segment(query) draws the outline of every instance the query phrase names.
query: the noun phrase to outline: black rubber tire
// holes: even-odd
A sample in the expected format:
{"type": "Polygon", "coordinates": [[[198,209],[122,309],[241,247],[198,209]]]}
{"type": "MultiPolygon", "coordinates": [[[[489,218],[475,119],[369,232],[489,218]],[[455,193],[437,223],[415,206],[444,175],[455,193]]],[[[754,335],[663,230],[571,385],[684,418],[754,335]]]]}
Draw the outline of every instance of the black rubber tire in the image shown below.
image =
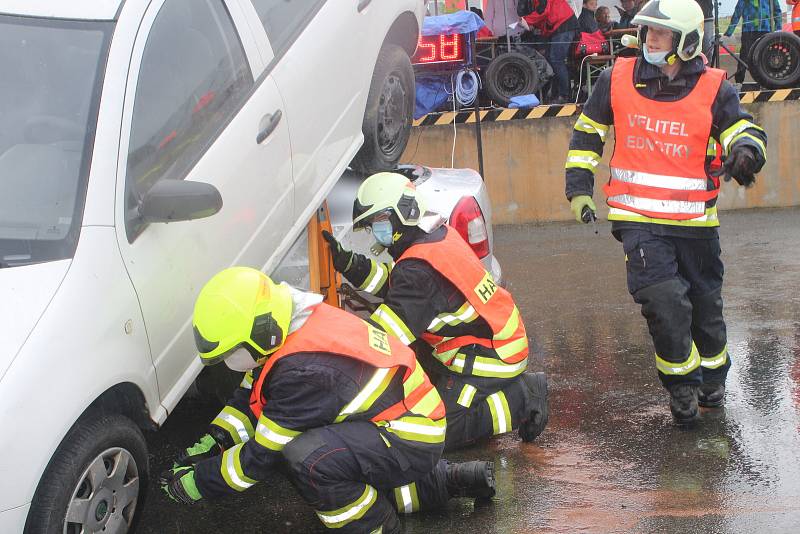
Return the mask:
{"type": "Polygon", "coordinates": [[[539,89],[539,76],[537,64],[527,56],[517,52],[508,52],[500,55],[490,62],[483,75],[483,83],[489,96],[498,104],[504,107],[508,105],[512,97],[534,93],[539,89]]]}
{"type": "Polygon", "coordinates": [[[135,528],[142,511],[148,487],[149,471],[146,441],[141,431],[135,423],[125,416],[114,414],[104,415],[98,412],[89,412],[83,416],[70,430],[56,451],[45,470],[34,495],[24,530],[24,534],[63,534],[64,520],[70,500],[82,474],[98,455],[111,448],[118,447],[126,450],[131,454],[138,470],[139,482],[139,492],[134,511],[131,530],[135,528]]]}
{"type": "Polygon", "coordinates": [[[395,169],[407,145],[412,124],[415,101],[415,75],[409,57],[401,47],[387,43],[380,50],[372,78],[362,128],[364,136],[364,144],[356,155],[351,164],[354,169],[366,174],[395,169]]]}
{"type": "Polygon", "coordinates": [[[759,39],[753,47],[750,65],[753,78],[763,87],[770,89],[780,89],[794,87],[800,83],[800,37],[792,33],[786,32],[774,32],[765,35],[759,39]]]}

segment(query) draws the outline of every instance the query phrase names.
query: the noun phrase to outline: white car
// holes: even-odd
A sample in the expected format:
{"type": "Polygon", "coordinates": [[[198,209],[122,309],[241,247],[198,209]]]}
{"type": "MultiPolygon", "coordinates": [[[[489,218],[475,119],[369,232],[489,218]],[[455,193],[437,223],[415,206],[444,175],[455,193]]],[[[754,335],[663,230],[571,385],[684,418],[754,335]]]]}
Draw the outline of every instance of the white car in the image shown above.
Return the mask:
{"type": "Polygon", "coordinates": [[[413,54],[424,9],[424,0],[0,0],[0,338],[4,340],[0,353],[0,532],[124,532],[133,523],[148,477],[146,444],[140,429],[160,426],[201,371],[190,328],[193,302],[202,284],[221,269],[239,263],[272,272],[349,163],[366,171],[395,164],[407,141],[414,91],[409,55],[413,54]]]}

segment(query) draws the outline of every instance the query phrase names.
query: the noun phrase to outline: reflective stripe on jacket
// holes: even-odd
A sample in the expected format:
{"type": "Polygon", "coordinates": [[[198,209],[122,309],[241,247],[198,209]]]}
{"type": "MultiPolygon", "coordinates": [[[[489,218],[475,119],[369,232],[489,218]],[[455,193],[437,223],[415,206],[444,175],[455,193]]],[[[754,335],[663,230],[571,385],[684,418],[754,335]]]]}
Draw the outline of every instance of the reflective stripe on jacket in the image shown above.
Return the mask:
{"type": "Polygon", "coordinates": [[[715,198],[719,190],[718,181],[709,180],[704,168],[712,123],[711,109],[725,74],[722,70],[708,68],[700,77],[695,87],[685,98],[672,102],[660,102],[642,97],[634,86],[635,58],[621,58],[616,61],[611,74],[611,104],[613,112],[616,141],[614,154],[610,163],[611,178],[604,188],[610,208],[609,219],[676,224],[711,226],[718,225],[715,206],[707,208],[706,202],[715,198]]]}
{"type": "MultiPolygon", "coordinates": [[[[445,410],[440,397],[421,367],[417,364],[414,352],[398,340],[355,316],[337,308],[321,303],[314,310],[301,328],[288,336],[284,345],[267,359],[252,390],[249,406],[256,417],[260,417],[266,401],[263,397],[263,386],[270,371],[279,360],[300,353],[327,353],[338,356],[355,359],[375,367],[379,370],[362,391],[352,402],[343,408],[336,422],[342,421],[351,415],[366,411],[386,387],[396,372],[403,372],[403,385],[405,399],[373,417],[371,421],[387,426],[390,432],[396,424],[399,435],[408,430],[409,424],[418,430],[432,421],[444,420],[445,410]]],[[[433,425],[438,433],[440,426],[443,439],[444,425],[433,425]]]]}
{"type": "MultiPolygon", "coordinates": [[[[459,354],[459,349],[468,345],[476,344],[496,351],[500,361],[489,358],[480,358],[491,361],[481,362],[487,373],[483,376],[514,376],[524,371],[527,362],[528,348],[526,332],[518,310],[509,292],[496,284],[472,250],[455,230],[448,226],[445,238],[439,242],[415,244],[408,248],[397,261],[401,262],[412,258],[424,261],[451,283],[463,294],[468,302],[455,314],[445,314],[434,319],[422,338],[434,347],[434,356],[447,366],[459,373],[463,371],[463,354],[459,354]],[[467,335],[449,338],[435,334],[442,324],[454,324],[473,321],[480,316],[491,327],[492,339],[485,339],[467,335]],[[456,367],[461,360],[461,371],[456,367]]],[[[477,374],[481,367],[477,361],[473,373],[477,374]]]]}

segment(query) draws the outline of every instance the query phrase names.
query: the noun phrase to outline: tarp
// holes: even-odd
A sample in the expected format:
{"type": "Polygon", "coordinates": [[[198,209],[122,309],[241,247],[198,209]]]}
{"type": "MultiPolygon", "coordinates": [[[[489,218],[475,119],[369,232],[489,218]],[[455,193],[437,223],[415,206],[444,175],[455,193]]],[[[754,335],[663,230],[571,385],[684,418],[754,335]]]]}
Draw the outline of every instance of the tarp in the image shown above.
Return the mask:
{"type": "Polygon", "coordinates": [[[450,14],[435,16],[429,16],[424,19],[421,33],[423,36],[459,34],[465,34],[477,31],[485,25],[483,21],[478,15],[470,11],[460,11],[450,14]]]}
{"type": "Polygon", "coordinates": [[[414,119],[419,119],[427,114],[438,110],[441,106],[447,102],[451,92],[452,92],[450,75],[418,75],[416,78],[416,102],[414,114],[414,119]]]}

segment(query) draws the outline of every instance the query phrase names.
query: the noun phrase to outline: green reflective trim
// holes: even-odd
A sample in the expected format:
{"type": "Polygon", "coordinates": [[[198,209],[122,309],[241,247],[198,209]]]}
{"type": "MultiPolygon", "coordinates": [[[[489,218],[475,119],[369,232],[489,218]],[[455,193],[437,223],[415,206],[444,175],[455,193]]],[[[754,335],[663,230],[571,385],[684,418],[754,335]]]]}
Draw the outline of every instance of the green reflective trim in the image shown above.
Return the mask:
{"type": "Polygon", "coordinates": [[[284,428],[262,414],[258,423],[255,434],[255,441],[264,447],[274,451],[279,452],[295,437],[301,434],[301,432],[284,428]]]}
{"type": "Polygon", "coordinates": [[[680,376],[688,374],[697,369],[701,364],[701,360],[696,347],[693,343],[689,357],[685,361],[676,363],[674,362],[669,362],[663,359],[657,354],[655,354],[656,364],[657,369],[664,374],[674,376],[680,376]]]}
{"type": "Polygon", "coordinates": [[[705,214],[706,220],[702,221],[688,220],[677,220],[653,218],[640,215],[625,215],[608,213],[608,220],[615,221],[624,221],[639,222],[675,226],[698,227],[714,227],[719,226],[719,222],[717,213],[717,205],[705,209],[705,214]]]}
{"type": "Polygon", "coordinates": [[[602,142],[605,142],[605,138],[611,126],[602,124],[590,118],[582,112],[575,124],[574,129],[580,131],[590,134],[595,134],[599,136],[602,142]]]}
{"type": "Polygon", "coordinates": [[[727,344],[720,353],[714,356],[710,357],[703,357],[701,354],[701,366],[705,368],[712,369],[716,369],[724,365],[727,361],[727,344]]]}
{"type": "Polygon", "coordinates": [[[728,154],[733,141],[739,134],[748,129],[753,129],[763,131],[763,129],[755,124],[742,118],[720,134],[720,141],[723,146],[724,151],[726,155],[728,154]]]}
{"type": "Polygon", "coordinates": [[[339,509],[331,511],[323,511],[317,510],[316,513],[326,528],[340,528],[363,517],[375,502],[377,497],[377,491],[371,486],[365,484],[365,490],[357,500],[350,504],[339,509]]]}
{"type": "Polygon", "coordinates": [[[482,377],[512,378],[521,374],[526,370],[528,361],[527,357],[519,362],[512,364],[508,364],[499,359],[476,356],[473,366],[472,375],[482,377]]]}
{"type": "Polygon", "coordinates": [[[447,312],[440,314],[432,320],[430,325],[428,326],[427,331],[431,333],[437,333],[444,325],[455,326],[464,323],[472,322],[478,318],[478,314],[469,302],[470,301],[465,301],[463,305],[456,311],[451,313],[447,312]]]}
{"type": "Polygon", "coordinates": [[[519,326],[519,309],[515,306],[507,322],[501,330],[492,338],[497,341],[503,341],[511,337],[517,330],[519,326]]]}
{"type": "Polygon", "coordinates": [[[225,430],[231,437],[236,444],[248,441],[254,434],[254,430],[251,422],[248,416],[236,409],[230,406],[225,406],[221,412],[214,419],[211,424],[219,427],[225,430]]]}
{"type": "Polygon", "coordinates": [[[456,403],[466,408],[470,407],[477,389],[473,386],[469,384],[465,384],[462,390],[456,403]]]}
{"type": "Polygon", "coordinates": [[[246,372],[239,386],[245,389],[252,389],[253,380],[253,371],[251,370],[246,372]]]}
{"type": "Polygon", "coordinates": [[[381,368],[377,369],[373,376],[355,397],[341,411],[334,422],[338,423],[344,420],[351,415],[365,412],[370,408],[379,397],[383,394],[398,370],[398,366],[391,368],[381,368]]]}
{"type": "Polygon", "coordinates": [[[377,294],[381,290],[388,279],[390,268],[389,264],[378,262],[376,260],[370,259],[371,265],[370,272],[362,284],[357,289],[373,294],[377,294]]]}
{"type": "MultiPolygon", "coordinates": [[[[452,371],[461,374],[463,374],[465,363],[466,355],[459,353],[452,359],[452,362],[447,367],[452,371]]],[[[442,359],[443,363],[449,359],[449,358],[442,359]]],[[[453,353],[459,349],[454,349],[454,351],[448,351],[453,353]]]]}
{"type": "Polygon", "coordinates": [[[422,399],[413,406],[409,407],[409,411],[415,414],[427,417],[437,408],[442,401],[438,391],[432,386],[430,390],[425,394],[422,399]]]}
{"type": "Polygon", "coordinates": [[[416,339],[404,322],[396,314],[392,309],[382,303],[373,313],[369,318],[378,324],[388,333],[393,335],[401,340],[404,344],[409,345],[416,339]]]}
{"type": "Polygon", "coordinates": [[[398,513],[407,514],[419,511],[420,507],[416,484],[412,482],[411,484],[394,488],[394,493],[396,508],[398,513]]]}
{"type": "Polygon", "coordinates": [[[595,152],[584,150],[569,150],[568,153],[565,168],[584,168],[593,172],[600,162],[601,156],[595,152]]]}
{"type": "Polygon", "coordinates": [[[221,460],[220,470],[223,478],[228,486],[239,492],[243,491],[255,484],[254,480],[244,477],[241,471],[241,465],[238,459],[239,452],[244,444],[239,444],[225,451],[224,450],[221,460]],[[237,462],[239,467],[237,468],[237,462]]]}
{"type": "Polygon", "coordinates": [[[501,359],[505,359],[520,352],[525,350],[528,346],[528,342],[526,337],[520,337],[520,338],[497,348],[495,350],[501,359]]]}
{"type": "Polygon", "coordinates": [[[241,446],[234,451],[236,452],[232,454],[234,468],[237,474],[241,479],[243,481],[251,485],[255,485],[258,481],[247,476],[244,472],[243,468],[241,464],[241,460],[240,456],[241,446]]]}
{"type": "Polygon", "coordinates": [[[427,443],[443,443],[445,438],[446,426],[446,419],[442,419],[434,421],[426,417],[416,416],[405,416],[387,423],[385,429],[400,438],[406,440],[427,443]]]}
{"type": "Polygon", "coordinates": [[[509,407],[504,393],[501,391],[487,397],[486,401],[489,406],[492,418],[493,430],[493,435],[503,434],[512,430],[511,416],[509,407]]]}
{"type": "Polygon", "coordinates": [[[417,364],[409,377],[403,382],[404,396],[407,398],[420,386],[424,383],[425,379],[425,375],[421,365],[417,364]]]}

